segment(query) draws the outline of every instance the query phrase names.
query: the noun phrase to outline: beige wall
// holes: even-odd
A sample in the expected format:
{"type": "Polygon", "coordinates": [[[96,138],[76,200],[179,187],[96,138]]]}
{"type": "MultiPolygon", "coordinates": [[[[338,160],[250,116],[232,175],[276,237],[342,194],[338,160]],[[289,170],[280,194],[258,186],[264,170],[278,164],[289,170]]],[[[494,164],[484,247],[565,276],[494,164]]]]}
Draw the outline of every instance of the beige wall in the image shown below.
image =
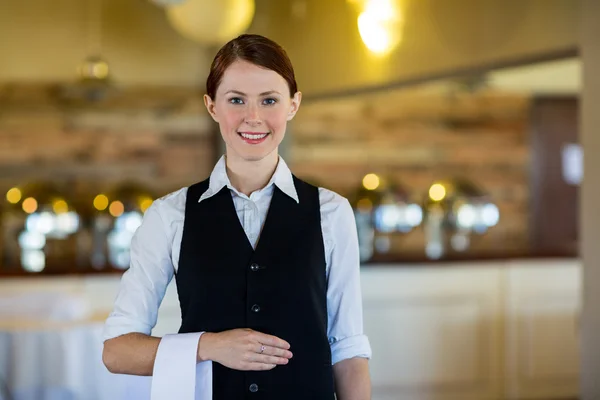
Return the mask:
{"type": "MultiPolygon", "coordinates": [[[[169,26],[161,9],[144,0],[102,0],[104,17],[102,27],[103,54],[112,67],[115,80],[121,83],[130,84],[194,85],[204,81],[210,62],[206,49],[182,38],[169,26]]],[[[1,0],[0,8],[0,81],[68,81],[73,79],[77,65],[87,54],[87,0],[1,0]]]]}
{"type": "Polygon", "coordinates": [[[406,21],[403,43],[387,58],[373,58],[364,47],[356,28],[356,13],[346,0],[308,0],[308,17],[304,24],[300,21],[273,20],[274,29],[288,48],[297,69],[301,86],[308,93],[324,93],[362,86],[378,85],[420,77],[466,67],[513,59],[539,53],[544,53],[576,46],[579,2],[575,0],[415,0],[403,1],[407,6],[404,16],[406,21]]]}
{"type": "MultiPolygon", "coordinates": [[[[405,12],[406,23],[403,44],[386,59],[372,58],[361,42],[356,26],[356,11],[344,0],[306,0],[307,14],[305,19],[294,17],[291,8],[292,1],[274,0],[256,0],[257,14],[251,31],[272,36],[287,48],[295,64],[301,88],[307,95],[337,91],[363,86],[384,84],[499,60],[508,60],[536,53],[542,53],[576,46],[578,0],[456,0],[448,1],[430,0],[404,1],[410,5],[405,12]]],[[[182,38],[169,26],[162,10],[147,0],[104,0],[103,53],[112,66],[115,80],[123,84],[202,85],[215,49],[207,49],[182,38]]],[[[74,68],[86,54],[86,0],[2,0],[0,7],[0,81],[65,81],[73,79],[74,68]]]]}

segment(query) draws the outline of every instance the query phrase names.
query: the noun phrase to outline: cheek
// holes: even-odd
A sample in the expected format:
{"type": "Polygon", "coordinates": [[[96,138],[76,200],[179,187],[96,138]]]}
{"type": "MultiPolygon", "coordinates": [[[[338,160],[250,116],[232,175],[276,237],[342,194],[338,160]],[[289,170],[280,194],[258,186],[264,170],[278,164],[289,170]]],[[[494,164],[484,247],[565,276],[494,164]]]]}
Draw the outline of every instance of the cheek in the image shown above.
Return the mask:
{"type": "Polygon", "coordinates": [[[269,110],[265,115],[265,119],[272,130],[279,132],[284,131],[287,123],[287,119],[288,113],[284,110],[269,110]]]}
{"type": "Polygon", "coordinates": [[[236,129],[240,126],[244,119],[243,112],[238,111],[234,109],[229,109],[222,113],[221,114],[221,118],[220,120],[224,126],[228,129],[236,129]]]}

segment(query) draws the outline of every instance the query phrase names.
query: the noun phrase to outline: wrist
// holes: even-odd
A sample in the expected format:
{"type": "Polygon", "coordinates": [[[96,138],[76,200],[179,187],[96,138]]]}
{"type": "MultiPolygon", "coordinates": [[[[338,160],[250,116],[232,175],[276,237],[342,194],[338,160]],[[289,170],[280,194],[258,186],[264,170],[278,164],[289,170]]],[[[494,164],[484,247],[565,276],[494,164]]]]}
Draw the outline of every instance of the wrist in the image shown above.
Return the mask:
{"type": "Polygon", "coordinates": [[[212,360],[210,352],[211,345],[212,333],[208,332],[204,332],[200,337],[198,346],[197,357],[198,362],[208,361],[212,360]]]}

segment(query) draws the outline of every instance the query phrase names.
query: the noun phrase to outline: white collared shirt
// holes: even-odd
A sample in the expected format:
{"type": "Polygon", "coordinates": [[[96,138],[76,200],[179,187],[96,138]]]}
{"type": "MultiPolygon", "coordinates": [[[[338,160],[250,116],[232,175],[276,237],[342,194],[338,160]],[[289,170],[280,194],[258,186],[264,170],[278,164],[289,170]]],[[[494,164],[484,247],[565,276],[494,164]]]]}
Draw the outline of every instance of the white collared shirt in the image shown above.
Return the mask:
{"type": "MultiPolygon", "coordinates": [[[[187,188],[183,188],[155,201],[145,214],[142,223],[132,239],[130,254],[131,260],[130,267],[123,275],[113,310],[105,324],[104,341],[133,331],[149,335],[157,320],[159,306],[178,267],[184,220],[187,188]]],[[[321,223],[326,259],[328,336],[332,354],[332,363],[355,357],[371,358],[370,342],[363,332],[362,299],[360,282],[358,241],[353,211],[347,199],[327,189],[319,188],[321,223]]],[[[167,335],[161,340],[154,367],[152,390],[152,400],[176,399],[212,399],[212,365],[210,360],[196,364],[197,343],[201,333],[167,335]]],[[[289,168],[281,157],[270,181],[264,188],[252,193],[249,197],[233,188],[227,176],[225,159],[223,155],[216,165],[210,177],[208,190],[200,196],[199,202],[216,194],[225,186],[230,189],[237,215],[250,242],[255,249],[269,208],[275,185],[284,193],[298,202],[298,197],[289,168]]]]}

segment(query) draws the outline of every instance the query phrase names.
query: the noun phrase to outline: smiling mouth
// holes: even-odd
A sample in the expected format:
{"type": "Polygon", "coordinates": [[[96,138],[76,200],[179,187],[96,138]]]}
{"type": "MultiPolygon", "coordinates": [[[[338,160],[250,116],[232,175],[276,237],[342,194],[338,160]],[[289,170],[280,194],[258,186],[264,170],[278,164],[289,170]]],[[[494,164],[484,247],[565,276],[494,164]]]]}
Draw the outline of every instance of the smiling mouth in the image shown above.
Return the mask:
{"type": "Polygon", "coordinates": [[[270,132],[264,133],[258,133],[242,132],[238,132],[239,135],[245,139],[250,140],[259,140],[263,139],[270,134],[268,133],[270,132]]]}

